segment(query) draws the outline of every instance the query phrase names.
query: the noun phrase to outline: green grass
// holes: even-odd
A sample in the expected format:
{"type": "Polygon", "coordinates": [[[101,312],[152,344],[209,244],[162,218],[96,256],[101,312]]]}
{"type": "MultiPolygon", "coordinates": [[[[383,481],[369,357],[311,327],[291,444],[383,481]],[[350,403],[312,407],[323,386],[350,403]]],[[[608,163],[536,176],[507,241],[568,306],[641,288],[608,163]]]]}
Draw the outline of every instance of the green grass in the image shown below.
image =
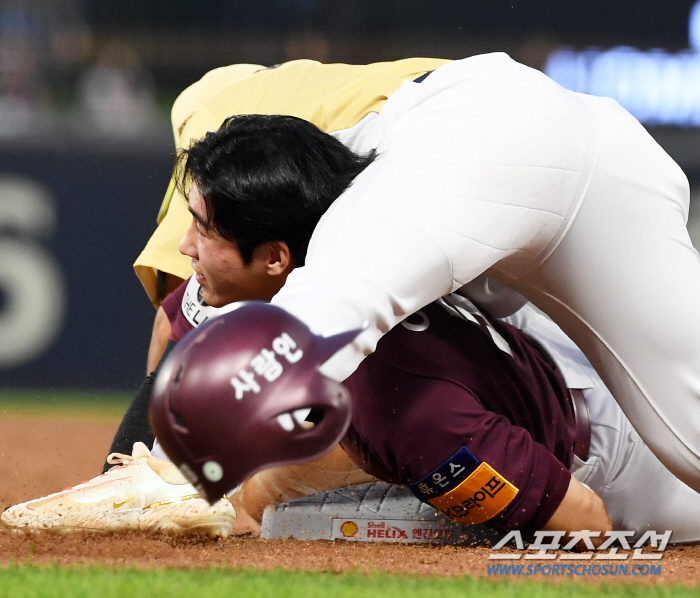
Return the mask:
{"type": "Polygon", "coordinates": [[[545,583],[494,581],[467,577],[455,578],[426,578],[386,575],[342,574],[274,571],[264,572],[249,570],[197,569],[185,570],[167,569],[140,571],[133,569],[113,569],[97,567],[45,568],[17,566],[0,569],[0,598],[48,597],[80,597],[121,598],[135,597],[156,598],[202,597],[271,598],[308,598],[336,596],[347,598],[446,598],[470,596],[481,598],[511,598],[624,597],[675,598],[697,596],[697,589],[674,586],[651,586],[611,584],[564,583],[557,585],[545,583]]]}
{"type": "MultiPolygon", "coordinates": [[[[122,417],[131,399],[130,392],[90,390],[57,390],[35,389],[0,389],[0,417],[6,415],[35,417],[44,415],[49,416],[115,418],[122,417]]],[[[0,587],[0,598],[2,595],[0,587]]]]}

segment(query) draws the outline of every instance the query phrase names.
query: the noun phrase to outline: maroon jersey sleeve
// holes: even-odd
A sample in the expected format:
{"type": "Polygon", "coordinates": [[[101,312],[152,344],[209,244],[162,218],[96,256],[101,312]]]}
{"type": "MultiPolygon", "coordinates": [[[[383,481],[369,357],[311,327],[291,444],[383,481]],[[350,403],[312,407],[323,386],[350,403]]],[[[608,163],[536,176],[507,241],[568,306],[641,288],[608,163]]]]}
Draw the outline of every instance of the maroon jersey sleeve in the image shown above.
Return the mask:
{"type": "Polygon", "coordinates": [[[520,331],[499,323],[474,322],[460,319],[434,304],[421,310],[421,326],[395,328],[381,340],[377,349],[346,382],[353,399],[353,421],[342,445],[358,465],[381,479],[410,486],[416,495],[454,520],[469,524],[484,523],[498,530],[511,529],[537,530],[548,521],[562,500],[569,486],[573,439],[573,418],[564,381],[543,353],[520,331]],[[499,337],[500,349],[494,341],[494,333],[499,337]]]}
{"type": "Polygon", "coordinates": [[[190,331],[193,327],[182,312],[182,302],[189,279],[180,285],[162,301],[161,306],[165,312],[171,325],[171,333],[169,339],[174,342],[178,342],[186,333],[190,331]]]}

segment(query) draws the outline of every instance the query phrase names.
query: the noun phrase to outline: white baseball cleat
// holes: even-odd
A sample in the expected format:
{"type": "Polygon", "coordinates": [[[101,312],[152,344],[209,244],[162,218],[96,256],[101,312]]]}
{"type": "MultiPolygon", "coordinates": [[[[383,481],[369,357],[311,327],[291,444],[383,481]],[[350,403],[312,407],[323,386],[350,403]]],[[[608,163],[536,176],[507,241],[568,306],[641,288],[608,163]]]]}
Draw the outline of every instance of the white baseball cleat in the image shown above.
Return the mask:
{"type": "Polygon", "coordinates": [[[144,443],[136,442],[131,455],[112,453],[107,461],[115,466],[107,472],[79,485],[45,497],[8,508],[0,517],[2,524],[16,531],[33,532],[43,530],[60,533],[85,531],[98,532],[133,530],[182,534],[195,532],[204,533],[212,537],[228,537],[236,521],[236,512],[226,497],[210,506],[173,464],[153,457],[144,443]]]}

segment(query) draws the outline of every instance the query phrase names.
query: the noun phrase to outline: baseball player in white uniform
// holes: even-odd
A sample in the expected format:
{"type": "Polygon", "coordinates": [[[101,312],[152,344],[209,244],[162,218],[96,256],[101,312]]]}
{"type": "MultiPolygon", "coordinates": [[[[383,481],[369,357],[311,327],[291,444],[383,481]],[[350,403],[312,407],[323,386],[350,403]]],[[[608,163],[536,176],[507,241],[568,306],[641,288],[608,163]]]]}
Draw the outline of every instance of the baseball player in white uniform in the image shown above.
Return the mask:
{"type": "Polygon", "coordinates": [[[421,83],[406,82],[390,97],[379,114],[370,114],[345,136],[341,130],[335,136],[358,151],[377,148],[379,156],[333,204],[314,231],[305,266],[296,270],[273,301],[305,322],[318,335],[366,325],[365,332],[327,364],[323,373],[339,381],[350,375],[386,331],[429,302],[458,289],[484,273],[520,292],[554,319],[587,355],[643,439],[670,470],[695,489],[700,488],[700,263],[686,230],[690,188],[682,171],[633,118],[612,100],[568,92],[539,72],[516,63],[502,53],[471,57],[438,67],[421,83]]]}
{"type": "MultiPolygon", "coordinates": [[[[339,380],[348,376],[385,331],[422,306],[484,274],[524,294],[562,326],[591,360],[640,434],[668,468],[696,489],[700,486],[700,439],[697,428],[700,361],[700,265],[685,228],[689,199],[688,183],[682,171],[633,118],[612,100],[568,92],[539,72],[516,63],[503,54],[489,54],[453,62],[420,60],[355,67],[296,61],[271,70],[249,64],[217,69],[182,94],[172,112],[177,147],[186,147],[232,114],[289,114],[308,119],[356,150],[378,149],[380,157],[337,201],[316,230],[307,262],[274,301],[307,322],[318,333],[369,322],[366,332],[329,366],[328,373],[339,380]]],[[[192,272],[187,261],[176,255],[177,240],[185,230],[187,215],[180,201],[172,201],[165,219],[134,267],[156,305],[155,271],[167,272],[184,280],[192,272]]]]}

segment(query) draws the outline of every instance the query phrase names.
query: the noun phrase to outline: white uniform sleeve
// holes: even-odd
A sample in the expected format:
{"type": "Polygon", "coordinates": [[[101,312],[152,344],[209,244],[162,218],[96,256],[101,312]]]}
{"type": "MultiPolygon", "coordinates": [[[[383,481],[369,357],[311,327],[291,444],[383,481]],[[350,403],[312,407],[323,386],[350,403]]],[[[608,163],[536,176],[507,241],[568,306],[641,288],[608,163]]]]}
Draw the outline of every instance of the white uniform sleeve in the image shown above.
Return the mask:
{"type": "Polygon", "coordinates": [[[405,317],[452,290],[452,270],[449,258],[440,246],[423,232],[402,222],[381,222],[367,214],[355,214],[357,222],[346,222],[338,232],[336,226],[322,227],[307,258],[307,265],[292,272],[283,288],[273,301],[306,323],[314,333],[326,336],[351,329],[366,328],[352,344],[340,351],[323,366],[322,373],[340,382],[352,374],[362,360],[374,350],[379,339],[405,317]]]}
{"type": "Polygon", "coordinates": [[[351,187],[336,200],[314,231],[304,267],[294,271],[273,301],[304,321],[315,333],[324,335],[366,326],[355,342],[325,363],[322,372],[337,380],[344,380],[375,347],[379,338],[412,312],[466,284],[495,265],[505,276],[520,275],[539,264],[538,259],[558,234],[579,192],[587,145],[583,143],[571,148],[571,139],[582,135],[587,124],[578,101],[540,74],[499,55],[439,68],[420,84],[407,82],[389,99],[379,115],[371,120],[352,147],[377,147],[379,157],[357,177],[351,187]],[[520,93],[504,93],[505,86],[520,93]]]}
{"type": "MultiPolygon", "coordinates": [[[[283,288],[272,301],[306,323],[315,334],[327,335],[356,328],[367,327],[351,345],[340,351],[324,365],[321,372],[340,382],[353,373],[363,358],[373,352],[380,337],[409,315],[431,302],[458,289],[504,258],[518,252],[543,228],[538,221],[531,227],[527,216],[534,211],[503,203],[484,202],[436,188],[434,176],[424,180],[406,177],[407,173],[425,167],[415,156],[382,156],[378,158],[330,208],[314,231],[304,266],[292,272],[283,288]]],[[[468,187],[471,181],[461,182],[468,187]]]]}

